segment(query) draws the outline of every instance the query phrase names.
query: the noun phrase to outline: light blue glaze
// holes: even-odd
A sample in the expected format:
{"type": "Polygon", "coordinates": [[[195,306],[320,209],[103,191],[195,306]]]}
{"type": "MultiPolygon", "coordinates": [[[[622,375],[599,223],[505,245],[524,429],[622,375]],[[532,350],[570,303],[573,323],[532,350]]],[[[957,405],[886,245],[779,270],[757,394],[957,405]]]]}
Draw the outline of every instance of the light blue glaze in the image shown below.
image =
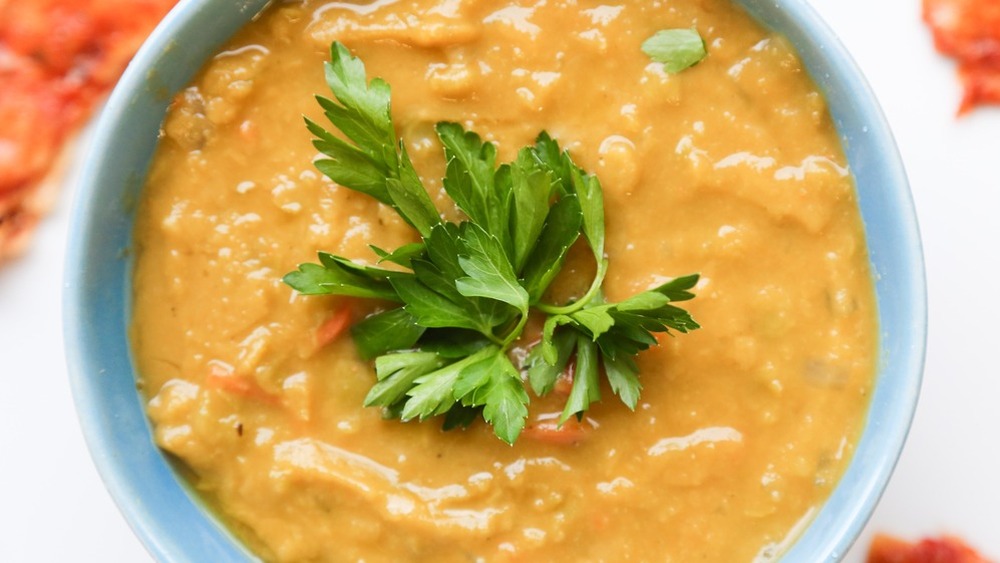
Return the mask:
{"type": "MultiPolygon", "coordinates": [[[[136,389],[127,336],[131,264],[129,254],[133,212],[157,138],[157,132],[172,93],[187,84],[205,59],[268,2],[264,0],[188,0],[175,9],[154,32],[127,70],[103,112],[78,186],[67,255],[64,303],[65,337],[71,384],[84,435],[105,484],[137,535],[156,558],[163,561],[244,561],[254,558],[205,510],[161,451],[154,447],[149,425],[136,389]]],[[[881,362],[867,427],[850,466],[833,494],[783,560],[809,563],[839,559],[859,534],[884,489],[904,443],[917,400],[922,372],[927,323],[924,269],[914,210],[903,168],[889,128],[865,80],[841,44],[804,0],[745,0],[741,2],[760,22],[790,38],[825,95],[855,176],[876,281],[881,327],[881,362]]]]}

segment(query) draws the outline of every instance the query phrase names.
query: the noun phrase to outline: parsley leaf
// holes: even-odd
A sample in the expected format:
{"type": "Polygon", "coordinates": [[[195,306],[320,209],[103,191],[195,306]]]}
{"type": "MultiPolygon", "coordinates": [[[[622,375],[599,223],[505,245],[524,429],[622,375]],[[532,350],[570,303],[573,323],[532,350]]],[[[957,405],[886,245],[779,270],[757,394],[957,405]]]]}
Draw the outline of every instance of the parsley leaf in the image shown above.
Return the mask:
{"type": "Polygon", "coordinates": [[[672,29],[659,31],[642,43],[641,50],[656,62],[662,63],[665,71],[672,74],[682,71],[700,62],[707,54],[704,41],[696,29],[672,29]]]}
{"type": "Polygon", "coordinates": [[[564,306],[540,305],[541,310],[550,314],[564,314],[579,310],[597,296],[607,272],[608,262],[604,255],[605,235],[603,192],[599,180],[594,176],[588,174],[573,162],[568,152],[559,153],[558,144],[546,135],[540,136],[536,142],[536,152],[540,152],[538,160],[556,176],[563,191],[575,195],[579,206],[582,231],[591,249],[597,265],[595,276],[585,295],[575,302],[564,306]]]}
{"type": "Polygon", "coordinates": [[[574,415],[580,415],[589,408],[590,404],[600,400],[597,345],[583,334],[577,335],[576,364],[573,383],[570,393],[563,411],[559,419],[560,425],[574,415]]]}
{"type": "Polygon", "coordinates": [[[527,405],[529,401],[528,395],[524,388],[519,372],[505,355],[498,354],[497,367],[491,370],[488,392],[485,396],[485,403],[483,411],[484,419],[493,426],[496,434],[500,439],[510,444],[514,442],[523,429],[528,415],[527,405]]]}
{"type": "Polygon", "coordinates": [[[455,281],[456,289],[463,295],[469,297],[485,297],[504,302],[516,308],[526,317],[528,310],[528,293],[519,283],[509,261],[504,253],[499,240],[475,223],[464,223],[462,227],[462,238],[466,254],[459,255],[458,260],[462,270],[468,275],[455,281]]]}
{"type": "Polygon", "coordinates": [[[629,408],[634,410],[641,388],[638,378],[639,371],[634,356],[658,342],[652,332],[668,332],[672,329],[685,333],[700,327],[688,312],[670,303],[691,299],[694,295],[690,291],[700,278],[696,275],[678,278],[617,303],[604,303],[602,298],[574,312],[550,316],[543,325],[542,342],[529,353],[526,364],[530,382],[536,391],[549,390],[565,365],[568,352],[575,346],[577,363],[573,386],[562,417],[562,421],[589,408],[590,403],[599,399],[599,389],[593,380],[592,368],[599,363],[603,368],[612,390],[629,408]],[[571,335],[575,335],[576,341],[571,340],[571,335]]]}
{"type": "Polygon", "coordinates": [[[388,280],[393,277],[402,278],[410,274],[390,272],[380,273],[375,269],[358,266],[344,259],[320,252],[321,264],[302,264],[297,271],[285,274],[283,282],[305,295],[338,295],[399,301],[399,297],[388,280]]]}
{"type": "Polygon", "coordinates": [[[639,370],[635,360],[629,354],[616,354],[611,356],[603,354],[603,366],[611,388],[614,393],[619,396],[623,403],[631,410],[635,411],[641,389],[641,385],[638,379],[639,370]]]}
{"type": "Polygon", "coordinates": [[[534,250],[528,258],[522,272],[523,284],[529,295],[529,302],[534,305],[538,303],[563,266],[568,250],[579,237],[582,223],[582,213],[575,195],[567,195],[558,200],[550,209],[534,250]]]}
{"type": "Polygon", "coordinates": [[[382,249],[370,244],[370,247],[379,257],[379,263],[384,262],[391,262],[406,267],[410,267],[410,261],[414,258],[425,255],[425,245],[422,243],[412,243],[404,245],[391,252],[382,249]]]}
{"type": "Polygon", "coordinates": [[[415,418],[423,419],[432,416],[443,414],[452,408],[460,399],[456,397],[455,390],[457,382],[467,368],[477,369],[476,365],[485,360],[491,360],[497,353],[499,348],[495,346],[488,346],[462,359],[419,377],[414,380],[415,385],[405,393],[409,396],[402,410],[401,418],[405,421],[415,418]]]}
{"type": "Polygon", "coordinates": [[[426,331],[426,327],[422,326],[403,307],[398,307],[369,316],[352,327],[351,332],[360,356],[365,359],[371,359],[394,350],[404,350],[413,347],[426,331]]]}
{"type": "Polygon", "coordinates": [[[479,136],[473,132],[467,132],[457,123],[442,122],[437,125],[436,130],[444,148],[447,161],[446,175],[443,184],[447,193],[462,211],[466,213],[473,222],[487,226],[490,232],[494,232],[496,220],[491,220],[491,205],[496,198],[493,188],[495,171],[496,147],[490,143],[483,143],[479,136]]]}
{"type": "Polygon", "coordinates": [[[447,162],[442,186],[467,220],[454,222],[442,221],[395,130],[390,111],[390,87],[378,77],[368,82],[363,63],[339,43],[333,43],[325,76],[335,99],[316,98],[338,135],[307,119],[314,146],[326,156],[314,162],[319,170],[342,186],[370,196],[391,207],[416,230],[420,240],[389,251],[371,246],[379,261],[394,264],[393,269],[365,265],[321,251],[318,264],[302,264],[282,280],[303,295],[333,294],[376,299],[393,304],[355,324],[350,330],[362,359],[374,359],[375,381],[363,404],[381,408],[384,417],[407,421],[444,415],[444,428],[465,428],[481,415],[500,439],[512,445],[525,427],[530,399],[524,380],[539,397],[550,392],[563,373],[572,373],[573,383],[559,422],[581,415],[601,398],[600,381],[603,372],[612,391],[632,410],[641,391],[635,354],[657,343],[654,332],[686,332],[699,327],[687,312],[672,303],[691,299],[697,275],[681,277],[616,303],[607,303],[601,289],[607,269],[603,194],[600,181],[575,164],[570,154],[543,130],[532,146],[522,148],[513,162],[497,164],[497,147],[456,123],[442,122],[435,127],[447,162]],[[581,298],[561,306],[542,302],[544,294],[562,269],[568,250],[583,236],[598,267],[589,288],[581,298]],[[530,349],[522,366],[512,363],[511,347],[521,337],[530,315],[545,314],[540,344],[530,349]]]}
{"type": "MultiPolygon", "coordinates": [[[[471,329],[485,335],[491,335],[495,319],[494,310],[481,310],[469,302],[452,300],[446,295],[434,289],[419,279],[407,278],[394,281],[393,285],[400,297],[407,304],[403,307],[416,321],[419,325],[430,328],[437,327],[445,328],[452,327],[471,329]]],[[[427,269],[432,269],[433,265],[428,265],[427,269]]],[[[447,279],[440,276],[438,279],[447,279]]]]}
{"type": "Polygon", "coordinates": [[[574,331],[565,330],[554,335],[550,341],[551,349],[556,352],[551,364],[543,355],[543,346],[535,346],[530,350],[526,359],[526,366],[528,370],[528,381],[536,395],[541,396],[547,395],[553,388],[560,374],[566,370],[571,355],[575,349],[576,341],[576,335],[574,331]]]}
{"type": "Polygon", "coordinates": [[[396,404],[405,398],[407,392],[411,389],[418,378],[439,368],[444,365],[443,361],[436,353],[423,351],[394,353],[380,356],[375,361],[376,374],[378,381],[372,388],[364,400],[364,406],[383,405],[388,406],[396,404]]]}
{"type": "Polygon", "coordinates": [[[336,137],[311,120],[306,119],[307,129],[318,137],[313,143],[318,150],[330,158],[316,161],[317,168],[334,181],[344,186],[367,194],[396,209],[401,217],[426,236],[431,226],[440,222],[440,217],[423,187],[402,143],[397,141],[390,111],[390,86],[378,77],[368,84],[363,63],[338,42],[331,45],[331,61],[325,64],[325,78],[337,101],[321,97],[317,98],[328,120],[354,144],[348,143],[336,137]]]}

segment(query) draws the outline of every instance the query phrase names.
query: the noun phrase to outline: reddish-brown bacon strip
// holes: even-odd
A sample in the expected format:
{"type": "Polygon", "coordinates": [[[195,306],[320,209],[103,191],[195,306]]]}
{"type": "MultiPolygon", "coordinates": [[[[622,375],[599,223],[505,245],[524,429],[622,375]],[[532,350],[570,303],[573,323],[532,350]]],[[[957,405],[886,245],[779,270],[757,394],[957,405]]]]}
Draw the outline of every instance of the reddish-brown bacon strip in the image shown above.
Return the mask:
{"type": "Polygon", "coordinates": [[[932,30],[936,48],[942,53],[959,59],[959,75],[965,93],[958,113],[964,113],[981,104],[1000,104],[1000,0],[923,0],[923,17],[932,30]]]}
{"type": "Polygon", "coordinates": [[[925,538],[916,543],[912,543],[889,536],[881,534],[875,537],[870,547],[866,563],[993,563],[957,538],[948,535],[937,538],[925,538]]]}
{"type": "Polygon", "coordinates": [[[177,0],[0,0],[0,262],[21,250],[52,196],[39,192],[41,181],[52,166],[63,144],[91,114],[96,104],[115,83],[141,42],[177,0]]]}

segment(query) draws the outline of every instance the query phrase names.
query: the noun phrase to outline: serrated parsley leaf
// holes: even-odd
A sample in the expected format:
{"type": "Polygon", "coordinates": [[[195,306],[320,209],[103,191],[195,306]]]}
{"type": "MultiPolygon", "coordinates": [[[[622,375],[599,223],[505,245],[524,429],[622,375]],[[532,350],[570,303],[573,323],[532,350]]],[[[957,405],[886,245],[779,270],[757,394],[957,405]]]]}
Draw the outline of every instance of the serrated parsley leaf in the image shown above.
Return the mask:
{"type": "Polygon", "coordinates": [[[450,222],[440,224],[434,227],[429,238],[424,238],[429,261],[435,265],[445,276],[451,279],[456,279],[465,275],[459,263],[458,258],[460,251],[461,234],[459,225],[450,222]]]}
{"type": "Polygon", "coordinates": [[[600,263],[604,258],[605,227],[604,220],[603,192],[599,181],[595,176],[589,175],[574,166],[571,175],[574,191],[578,197],[583,217],[583,230],[595,256],[600,263]]]}
{"type": "Polygon", "coordinates": [[[483,297],[504,302],[518,309],[523,315],[527,315],[528,305],[528,293],[519,283],[513,269],[502,248],[499,240],[474,223],[465,223],[462,230],[463,253],[458,256],[459,265],[468,276],[456,280],[456,289],[463,295],[469,297],[483,297]]]}
{"type": "Polygon", "coordinates": [[[573,321],[571,317],[564,315],[552,315],[547,318],[544,323],[541,344],[541,353],[543,360],[551,365],[557,365],[559,356],[559,349],[555,340],[556,328],[563,325],[571,324],[573,321]]]}
{"type": "Polygon", "coordinates": [[[549,202],[552,184],[552,173],[540,168],[532,155],[532,151],[526,148],[522,150],[514,164],[510,167],[511,175],[513,208],[510,217],[511,238],[513,247],[512,263],[515,271],[520,272],[537,244],[550,209],[549,202]]]}
{"type": "MultiPolygon", "coordinates": [[[[386,204],[392,204],[385,186],[385,181],[388,170],[385,164],[368,154],[327,132],[319,125],[305,117],[307,127],[317,138],[313,140],[314,147],[329,158],[316,160],[314,164],[318,170],[335,182],[349,188],[366,194],[386,204]]],[[[320,100],[329,101],[319,97],[320,100]]]]}
{"type": "Polygon", "coordinates": [[[628,354],[619,354],[612,356],[604,354],[603,359],[603,364],[606,376],[612,390],[630,410],[635,410],[641,389],[641,385],[638,378],[639,371],[634,359],[628,354]]]}
{"type": "Polygon", "coordinates": [[[656,62],[662,63],[665,71],[672,74],[677,73],[694,65],[701,61],[707,54],[704,41],[696,29],[672,29],[668,30],[661,30],[642,43],[641,50],[656,62]]]}
{"type": "Polygon", "coordinates": [[[576,345],[576,364],[572,388],[563,411],[559,419],[560,424],[568,420],[571,416],[578,415],[589,409],[590,404],[600,400],[600,388],[598,366],[598,349],[594,341],[582,334],[578,334],[576,345]]]}
{"type": "Polygon", "coordinates": [[[553,388],[559,377],[566,369],[576,344],[576,332],[571,330],[562,330],[552,336],[549,345],[555,352],[555,361],[551,363],[544,358],[542,352],[544,346],[536,345],[530,350],[526,359],[526,364],[528,371],[528,381],[534,392],[539,396],[547,395],[553,388]]]}
{"type": "Polygon", "coordinates": [[[694,274],[676,278],[657,287],[651,290],[662,294],[674,302],[678,302],[692,299],[696,296],[689,291],[695,287],[700,278],[699,274],[694,274]]]}
{"type": "Polygon", "coordinates": [[[551,207],[535,248],[529,256],[522,272],[523,284],[529,295],[529,302],[533,305],[538,303],[563,266],[568,250],[579,237],[582,223],[582,214],[575,194],[563,197],[551,207]]]}
{"type": "Polygon", "coordinates": [[[648,310],[656,309],[669,304],[672,300],[665,295],[655,290],[643,292],[630,297],[616,304],[615,309],[619,311],[648,310]]]}
{"type": "Polygon", "coordinates": [[[513,444],[523,429],[528,415],[527,406],[529,399],[517,371],[506,356],[499,356],[499,366],[491,371],[491,379],[489,392],[486,397],[483,412],[484,419],[492,425],[497,436],[506,443],[513,444]]]}
{"type": "MultiPolygon", "coordinates": [[[[396,141],[390,113],[390,89],[388,84],[377,78],[368,83],[364,65],[360,59],[353,57],[343,44],[336,42],[331,45],[331,61],[324,64],[325,78],[327,83],[342,107],[331,104],[321,104],[326,111],[331,122],[350,139],[362,147],[392,146],[396,141]]],[[[371,156],[377,156],[373,150],[371,156]]]]}
{"type": "Polygon", "coordinates": [[[571,317],[575,323],[586,329],[593,340],[595,340],[614,326],[615,320],[610,312],[617,307],[614,305],[599,305],[601,306],[586,307],[576,312],[572,313],[571,317]]]}
{"type": "Polygon", "coordinates": [[[467,364],[461,371],[454,385],[454,397],[465,407],[483,407],[483,415],[487,422],[493,425],[496,436],[511,445],[523,429],[528,413],[527,406],[529,398],[521,381],[519,372],[501,348],[492,348],[490,352],[467,364]]]}
{"type": "Polygon", "coordinates": [[[444,328],[453,327],[470,329],[485,334],[489,334],[492,326],[489,318],[484,318],[480,311],[474,310],[462,303],[457,303],[424,283],[414,278],[393,280],[393,286],[400,298],[405,303],[404,308],[421,326],[432,328],[444,328]]]}
{"type": "MultiPolygon", "coordinates": [[[[460,328],[469,328],[477,331],[488,338],[492,338],[492,328],[505,323],[512,318],[516,311],[504,303],[499,301],[472,296],[466,296],[459,292],[455,277],[447,274],[434,263],[423,259],[414,259],[411,263],[417,280],[427,289],[446,299],[459,310],[473,324],[451,325],[460,328]]],[[[415,303],[407,303],[416,307],[415,303]]],[[[439,325],[433,325],[437,327],[446,328],[439,325]]],[[[432,311],[428,313],[433,315],[432,311]]]]}
{"type": "Polygon", "coordinates": [[[367,81],[364,64],[337,41],[331,46],[331,61],[325,64],[325,78],[336,101],[321,97],[317,98],[327,118],[353,145],[334,136],[312,120],[306,119],[307,129],[317,137],[313,144],[321,152],[330,158],[317,161],[316,167],[334,181],[348,188],[367,194],[395,208],[401,217],[425,236],[429,233],[430,227],[440,222],[440,218],[410,161],[405,149],[397,140],[390,110],[390,86],[379,78],[367,81]]]}
{"type": "Polygon", "coordinates": [[[371,359],[394,350],[403,350],[412,348],[423,335],[427,329],[416,322],[416,319],[401,307],[374,314],[368,317],[351,327],[351,333],[354,339],[360,356],[364,359],[371,359]]]}
{"type": "Polygon", "coordinates": [[[454,386],[454,398],[464,406],[473,407],[485,405],[491,379],[491,371],[502,369],[498,362],[505,361],[506,357],[498,347],[494,352],[475,362],[471,363],[463,368],[454,386]]]}
{"type": "Polygon", "coordinates": [[[410,277],[409,273],[368,266],[364,264],[360,264],[343,257],[324,252],[319,252],[318,257],[322,265],[328,269],[333,270],[341,270],[352,274],[356,276],[369,279],[375,281],[386,281],[395,277],[410,277]]]}
{"type": "Polygon", "coordinates": [[[418,187],[394,178],[388,178],[385,183],[388,194],[401,215],[406,217],[414,228],[422,235],[427,236],[434,225],[440,223],[440,218],[432,203],[421,185],[418,187]]]}
{"type": "Polygon", "coordinates": [[[400,417],[405,421],[415,418],[423,419],[432,416],[444,414],[460,400],[455,396],[455,386],[464,369],[496,354],[499,348],[490,345],[463,359],[421,376],[415,380],[416,385],[405,393],[410,397],[405,404],[400,417]]]}
{"type": "Polygon", "coordinates": [[[475,222],[482,225],[491,225],[489,206],[495,173],[496,147],[490,143],[484,143],[476,133],[464,130],[462,126],[456,123],[441,122],[436,128],[440,140],[444,146],[447,163],[447,169],[443,184],[447,193],[464,212],[475,222]]]}
{"type": "Polygon", "coordinates": [[[540,135],[536,141],[535,151],[538,162],[550,172],[556,180],[560,191],[567,195],[575,195],[581,216],[582,232],[592,251],[596,264],[596,272],[588,290],[578,301],[561,306],[539,304],[539,309],[550,314],[565,314],[573,312],[589,304],[599,293],[607,272],[608,262],[604,256],[605,234],[603,192],[599,180],[576,165],[567,151],[560,153],[557,143],[546,135],[540,135]]]}
{"type": "Polygon", "coordinates": [[[390,252],[377,247],[373,245],[368,245],[379,258],[379,263],[386,262],[394,263],[404,267],[410,267],[410,261],[414,258],[423,256],[426,252],[426,248],[424,242],[410,243],[402,246],[390,252]]]}
{"type": "Polygon", "coordinates": [[[300,265],[298,270],[287,274],[283,277],[282,281],[300,293],[307,295],[338,295],[399,301],[399,297],[394,289],[386,279],[381,280],[366,276],[354,274],[346,268],[338,265],[330,267],[318,264],[305,263],[300,265]]]}
{"type": "Polygon", "coordinates": [[[377,406],[390,407],[403,399],[418,378],[439,368],[445,364],[444,360],[432,352],[401,352],[383,355],[377,358],[375,364],[378,382],[374,385],[364,400],[364,406],[377,406]]]}

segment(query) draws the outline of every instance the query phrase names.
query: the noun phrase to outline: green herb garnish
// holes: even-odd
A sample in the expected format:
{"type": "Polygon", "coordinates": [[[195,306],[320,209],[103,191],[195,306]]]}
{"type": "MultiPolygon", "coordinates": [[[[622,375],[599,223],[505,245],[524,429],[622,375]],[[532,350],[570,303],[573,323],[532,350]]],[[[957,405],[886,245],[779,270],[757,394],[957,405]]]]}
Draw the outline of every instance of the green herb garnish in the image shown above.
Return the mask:
{"type": "Polygon", "coordinates": [[[380,406],[388,416],[409,420],[445,415],[445,427],[468,426],[481,414],[501,440],[512,444],[524,428],[529,400],[521,374],[523,368],[536,395],[547,394],[565,367],[575,358],[575,377],[561,420],[581,414],[600,398],[600,376],[602,369],[612,389],[631,410],[636,406],[640,389],[635,354],[657,343],[653,332],[688,331],[699,327],[689,314],[671,303],[691,299],[697,275],[682,277],[617,303],[606,303],[600,289],[609,264],[604,254],[605,229],[602,191],[599,180],[578,167],[550,136],[542,131],[533,146],[523,148],[513,162],[496,165],[496,148],[456,123],[441,122],[435,127],[447,160],[444,190],[469,219],[458,223],[442,221],[395,133],[390,113],[390,87],[377,77],[368,84],[363,63],[339,43],[333,43],[325,77],[337,101],[318,97],[326,116],[346,141],[307,119],[315,147],[329,158],[316,161],[317,168],[340,185],[369,195],[394,208],[420,235],[421,240],[390,251],[372,248],[381,260],[405,267],[406,271],[363,266],[344,258],[320,252],[320,264],[302,264],[283,281],[302,294],[332,294],[372,298],[396,303],[394,307],[366,318],[351,328],[360,355],[375,360],[376,382],[364,401],[366,406],[380,406]],[[597,261],[596,275],[584,297],[567,304],[544,303],[543,297],[581,233],[597,261]],[[530,351],[525,365],[516,367],[507,354],[531,315],[546,315],[542,340],[530,351]]]}
{"type": "Polygon", "coordinates": [[[669,73],[677,73],[698,63],[705,57],[707,53],[704,41],[696,29],[671,29],[669,30],[661,30],[643,42],[641,47],[643,52],[656,62],[662,63],[665,71],[669,73]]]}

